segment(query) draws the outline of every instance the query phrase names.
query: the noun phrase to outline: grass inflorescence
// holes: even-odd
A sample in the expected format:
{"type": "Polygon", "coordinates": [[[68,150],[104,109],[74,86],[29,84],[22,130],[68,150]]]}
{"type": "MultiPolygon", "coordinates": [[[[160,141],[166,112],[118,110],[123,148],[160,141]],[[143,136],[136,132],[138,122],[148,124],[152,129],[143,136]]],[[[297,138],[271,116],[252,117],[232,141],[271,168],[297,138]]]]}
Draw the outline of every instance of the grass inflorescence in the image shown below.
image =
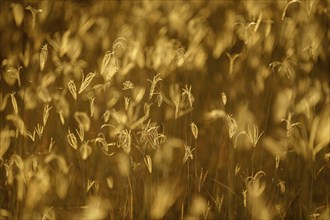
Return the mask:
{"type": "Polygon", "coordinates": [[[0,1],[1,68],[0,73],[0,219],[255,219],[330,219],[330,145],[329,2],[321,0],[241,1],[82,1],[0,1]]]}

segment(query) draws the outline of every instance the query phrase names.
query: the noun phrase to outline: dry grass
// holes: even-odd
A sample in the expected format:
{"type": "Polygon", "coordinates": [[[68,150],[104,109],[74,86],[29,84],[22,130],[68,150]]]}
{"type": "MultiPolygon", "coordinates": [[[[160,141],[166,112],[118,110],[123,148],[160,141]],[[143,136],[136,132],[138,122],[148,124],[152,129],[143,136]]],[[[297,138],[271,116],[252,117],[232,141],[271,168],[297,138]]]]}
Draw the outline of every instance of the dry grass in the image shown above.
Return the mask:
{"type": "Polygon", "coordinates": [[[330,219],[330,163],[329,2],[321,0],[241,1],[219,1],[81,1],[0,1],[1,54],[0,102],[0,219],[255,219],[330,219]]]}

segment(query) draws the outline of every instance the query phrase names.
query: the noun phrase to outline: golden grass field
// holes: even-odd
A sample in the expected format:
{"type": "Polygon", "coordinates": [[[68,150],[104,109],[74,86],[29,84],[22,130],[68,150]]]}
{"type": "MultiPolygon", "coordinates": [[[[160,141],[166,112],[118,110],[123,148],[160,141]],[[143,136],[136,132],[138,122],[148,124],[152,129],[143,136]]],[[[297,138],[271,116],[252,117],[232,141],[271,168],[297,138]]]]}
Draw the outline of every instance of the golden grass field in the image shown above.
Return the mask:
{"type": "Polygon", "coordinates": [[[26,220],[31,219],[142,219],[300,219],[321,220],[330,219],[330,117],[329,24],[330,10],[328,1],[322,0],[162,1],[49,1],[19,1],[1,0],[0,8],[0,219],[26,220]]]}

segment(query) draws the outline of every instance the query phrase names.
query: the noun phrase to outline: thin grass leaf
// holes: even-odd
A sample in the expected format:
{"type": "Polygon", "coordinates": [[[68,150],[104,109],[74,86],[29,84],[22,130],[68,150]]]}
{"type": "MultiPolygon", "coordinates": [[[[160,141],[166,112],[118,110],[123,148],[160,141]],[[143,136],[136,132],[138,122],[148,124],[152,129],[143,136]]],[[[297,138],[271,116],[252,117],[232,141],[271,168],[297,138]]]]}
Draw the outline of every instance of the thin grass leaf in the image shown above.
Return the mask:
{"type": "Polygon", "coordinates": [[[91,189],[95,182],[94,180],[88,179],[87,182],[86,192],[87,192],[91,189]]]}
{"type": "Polygon", "coordinates": [[[48,106],[50,105],[46,104],[44,107],[43,114],[43,125],[45,126],[47,122],[49,115],[49,111],[53,108],[48,106]]]}
{"type": "Polygon", "coordinates": [[[234,63],[236,59],[240,57],[240,54],[236,54],[233,56],[232,56],[228,53],[226,53],[227,58],[228,56],[229,62],[229,69],[228,74],[231,75],[233,74],[234,63]]]}
{"type": "Polygon", "coordinates": [[[204,172],[203,167],[202,167],[199,175],[198,175],[196,170],[195,173],[196,184],[198,192],[201,192],[201,190],[205,182],[206,178],[208,174],[208,171],[204,172]]]}
{"type": "Polygon", "coordinates": [[[32,16],[32,29],[34,29],[35,25],[36,15],[37,13],[41,13],[42,11],[42,9],[37,9],[30,6],[27,6],[25,9],[30,11],[32,16]]]}
{"type": "Polygon", "coordinates": [[[250,128],[248,125],[248,133],[245,133],[247,136],[249,140],[253,146],[254,147],[256,146],[259,140],[263,133],[262,131],[259,135],[259,131],[257,126],[255,124],[253,127],[253,134],[250,130],[250,128]]]}
{"type": "Polygon", "coordinates": [[[160,78],[160,74],[156,74],[158,75],[154,76],[152,81],[150,80],[147,81],[151,82],[151,86],[149,96],[149,98],[150,100],[155,93],[155,90],[156,86],[159,81],[162,81],[162,78],[160,78]]]}
{"type": "Polygon", "coordinates": [[[27,134],[30,139],[34,142],[35,141],[35,137],[36,133],[34,129],[33,134],[31,134],[28,130],[26,134],[27,134]]]}
{"type": "Polygon", "coordinates": [[[125,109],[127,112],[129,105],[130,101],[130,97],[124,97],[125,101],[125,109]]]}
{"type": "Polygon", "coordinates": [[[41,220],[54,219],[55,219],[55,212],[53,207],[49,207],[51,208],[47,208],[44,212],[41,220]]]}
{"type": "Polygon", "coordinates": [[[63,110],[62,109],[58,111],[59,117],[62,124],[63,126],[65,124],[65,120],[63,114],[63,110]]]}
{"type": "Polygon", "coordinates": [[[0,107],[0,111],[2,111],[6,108],[8,99],[11,95],[9,94],[7,94],[3,97],[2,93],[0,93],[0,104],[1,102],[0,107]]]}
{"type": "Polygon", "coordinates": [[[40,140],[43,134],[44,128],[44,127],[45,126],[41,125],[38,123],[35,128],[35,131],[39,138],[40,140]]]}
{"type": "Polygon", "coordinates": [[[85,134],[84,136],[84,130],[81,128],[80,127],[78,131],[76,128],[76,132],[81,142],[84,142],[84,138],[85,134]]]}
{"type": "Polygon", "coordinates": [[[285,16],[286,16],[286,12],[289,6],[294,3],[298,3],[301,4],[301,1],[299,0],[293,0],[289,2],[288,2],[285,7],[283,11],[281,19],[284,20],[285,16]]]}
{"type": "Polygon", "coordinates": [[[257,31],[261,23],[263,14],[262,13],[261,11],[260,13],[258,19],[254,28],[254,32],[258,32],[257,31]]]}
{"type": "Polygon", "coordinates": [[[145,112],[144,116],[143,116],[132,124],[130,125],[130,129],[132,129],[132,130],[139,126],[145,121],[149,118],[150,112],[150,105],[146,103],[144,105],[144,114],[145,112]]]}
{"type": "Polygon", "coordinates": [[[187,96],[187,100],[188,98],[190,108],[194,107],[193,106],[194,100],[193,94],[192,96],[191,90],[192,88],[190,84],[189,88],[187,84],[186,83],[185,88],[181,89],[183,90],[182,95],[183,96],[187,96]]]}
{"type": "Polygon", "coordinates": [[[48,153],[50,153],[55,144],[55,142],[52,137],[50,140],[50,143],[48,149],[48,153]]]}
{"type": "Polygon", "coordinates": [[[150,174],[152,173],[152,160],[150,156],[151,155],[147,155],[144,157],[144,161],[147,167],[150,174]]]}
{"type": "Polygon", "coordinates": [[[18,114],[18,107],[17,102],[15,96],[15,92],[11,93],[11,101],[14,111],[15,114],[18,114]]]}
{"type": "Polygon", "coordinates": [[[179,116],[179,109],[180,101],[178,100],[176,100],[174,104],[175,104],[175,118],[176,120],[179,116]]]}

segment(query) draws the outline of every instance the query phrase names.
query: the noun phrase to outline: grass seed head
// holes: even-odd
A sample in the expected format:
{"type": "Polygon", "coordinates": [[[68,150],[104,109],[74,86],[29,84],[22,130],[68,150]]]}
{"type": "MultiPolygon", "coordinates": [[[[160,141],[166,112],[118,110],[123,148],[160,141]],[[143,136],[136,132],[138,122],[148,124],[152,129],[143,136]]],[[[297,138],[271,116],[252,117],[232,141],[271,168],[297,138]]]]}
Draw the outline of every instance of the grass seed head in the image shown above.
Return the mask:
{"type": "Polygon", "coordinates": [[[73,81],[74,80],[70,80],[68,83],[68,88],[71,94],[75,101],[76,99],[77,101],[77,97],[76,86],[73,81]]]}
{"type": "Polygon", "coordinates": [[[194,149],[195,151],[195,148],[191,149],[191,146],[185,145],[184,144],[185,150],[185,154],[183,159],[183,163],[186,163],[189,158],[192,160],[193,160],[193,155],[192,153],[194,149]]]}
{"type": "Polygon", "coordinates": [[[125,101],[125,109],[127,112],[130,102],[130,97],[124,97],[125,101]]]}
{"type": "Polygon", "coordinates": [[[40,67],[40,69],[42,72],[45,66],[45,64],[47,60],[48,54],[48,48],[46,43],[43,47],[42,45],[41,51],[39,57],[40,67]]]}
{"type": "Polygon", "coordinates": [[[156,74],[158,75],[154,76],[152,82],[151,80],[147,80],[151,82],[151,86],[149,95],[149,99],[151,99],[155,93],[156,86],[159,81],[162,81],[162,77],[161,79],[160,74],[156,74]]]}
{"type": "Polygon", "coordinates": [[[245,133],[247,136],[249,140],[253,146],[254,147],[256,146],[263,133],[262,131],[259,135],[259,131],[257,126],[255,124],[253,127],[253,134],[251,133],[249,125],[248,128],[248,133],[245,133]]]}
{"type": "Polygon", "coordinates": [[[111,51],[107,51],[104,56],[102,61],[101,68],[101,75],[104,75],[107,68],[110,63],[111,58],[112,54],[111,51]]]}
{"type": "Polygon", "coordinates": [[[25,9],[31,12],[32,18],[32,28],[33,30],[35,26],[36,16],[37,13],[41,13],[42,11],[42,9],[37,9],[31,6],[27,6],[25,9]]]}
{"type": "Polygon", "coordinates": [[[53,108],[48,106],[50,105],[46,104],[44,105],[43,116],[43,125],[45,126],[47,122],[49,115],[49,111],[53,108]]]}
{"type": "Polygon", "coordinates": [[[122,90],[130,90],[134,88],[134,84],[130,81],[126,81],[123,83],[123,87],[122,90]]]}
{"type": "Polygon", "coordinates": [[[190,108],[194,107],[193,106],[194,100],[194,98],[191,92],[191,87],[192,89],[191,84],[188,88],[188,85],[185,85],[185,88],[181,89],[183,90],[182,94],[183,98],[185,95],[188,100],[190,108]]]}
{"type": "Polygon", "coordinates": [[[76,150],[78,147],[78,143],[76,138],[73,132],[72,134],[69,128],[68,130],[68,132],[67,139],[69,144],[72,148],[76,150]]]}
{"type": "Polygon", "coordinates": [[[117,141],[117,145],[118,147],[123,149],[125,153],[129,154],[131,150],[131,131],[129,130],[123,130],[119,133],[117,141]]]}
{"type": "Polygon", "coordinates": [[[198,128],[194,122],[193,122],[190,124],[192,133],[195,139],[197,139],[198,135],[198,128]]]}
{"type": "Polygon", "coordinates": [[[236,120],[231,116],[233,115],[227,115],[227,121],[229,129],[228,132],[229,130],[229,137],[232,138],[235,134],[237,129],[237,125],[236,120]]]}
{"type": "Polygon", "coordinates": [[[84,75],[82,71],[82,82],[78,93],[80,94],[86,89],[93,79],[95,76],[97,74],[92,72],[87,74],[86,78],[85,79],[84,75]]]}
{"type": "Polygon", "coordinates": [[[227,102],[227,97],[225,93],[223,91],[221,94],[221,98],[224,105],[225,106],[227,102]]]}

